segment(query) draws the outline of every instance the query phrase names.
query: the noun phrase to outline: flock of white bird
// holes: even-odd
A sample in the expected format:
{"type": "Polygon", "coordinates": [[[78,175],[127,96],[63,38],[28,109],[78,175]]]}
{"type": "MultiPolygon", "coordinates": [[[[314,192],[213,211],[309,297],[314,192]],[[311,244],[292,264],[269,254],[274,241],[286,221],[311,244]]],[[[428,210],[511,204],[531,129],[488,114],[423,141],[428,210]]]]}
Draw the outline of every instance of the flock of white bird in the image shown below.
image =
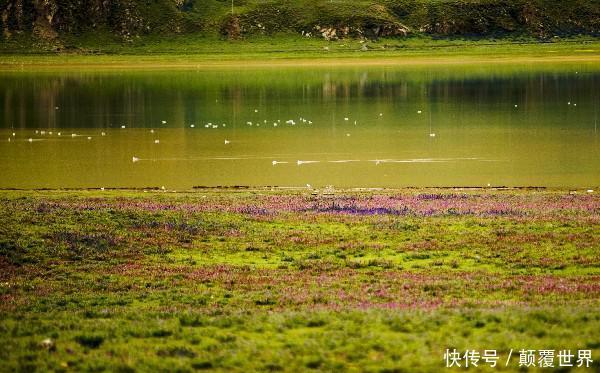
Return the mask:
{"type": "MultiPolygon", "coordinates": [[[[294,127],[297,124],[312,124],[313,122],[303,117],[299,117],[297,123],[295,119],[287,119],[284,123],[294,127]]],[[[204,125],[204,128],[215,129],[222,127],[226,127],[227,123],[222,123],[220,125],[209,122],[204,125]]],[[[36,130],[35,133],[43,136],[48,135],[53,135],[53,131],[44,131],[36,130]]],[[[260,127],[261,122],[259,121],[252,122],[247,120],[246,125],[260,127]]],[[[88,140],[92,140],[92,136],[81,135],[73,132],[70,137],[87,137],[88,140]]],[[[278,127],[281,123],[281,119],[272,122],[273,127],[278,127]]],[[[14,141],[12,140],[16,138],[16,133],[13,131],[12,136],[8,138],[8,142],[14,141]]],[[[431,130],[431,124],[430,126],[429,137],[436,137],[436,133],[431,130]]],[[[43,139],[35,139],[31,137],[26,140],[29,142],[40,141],[43,139]]],[[[577,104],[568,100],[567,105],[577,106],[577,104]]],[[[232,142],[226,139],[225,138],[224,143],[226,146],[232,142]]],[[[154,144],[160,144],[160,139],[154,139],[154,144]]],[[[264,125],[270,122],[265,118],[262,123],[264,125]]],[[[309,161],[298,161],[300,166],[300,164],[309,163],[309,161]]],[[[344,121],[346,122],[350,121],[350,118],[344,116],[344,121]]],[[[286,162],[273,161],[273,165],[280,163],[284,163],[286,162]]],[[[167,124],[167,120],[161,120],[162,125],[167,124]]],[[[196,124],[190,124],[189,128],[195,128],[196,124]]],[[[417,114],[422,114],[423,110],[417,110],[417,114]]],[[[127,125],[121,125],[121,129],[126,129],[127,125]]],[[[62,136],[62,132],[57,132],[56,136],[62,136]]],[[[155,133],[155,129],[151,129],[149,133],[155,133]]],[[[106,132],[101,132],[101,136],[106,136],[106,132]]],[[[350,133],[346,133],[346,137],[351,137],[350,133]]],[[[258,109],[254,109],[254,113],[258,113],[258,109]]],[[[379,113],[379,117],[383,117],[383,113],[379,113]]],[[[515,104],[514,107],[518,108],[519,104],[515,104]]],[[[357,121],[355,120],[353,125],[357,125],[357,121]]],[[[54,109],[59,110],[58,106],[54,109]]]]}

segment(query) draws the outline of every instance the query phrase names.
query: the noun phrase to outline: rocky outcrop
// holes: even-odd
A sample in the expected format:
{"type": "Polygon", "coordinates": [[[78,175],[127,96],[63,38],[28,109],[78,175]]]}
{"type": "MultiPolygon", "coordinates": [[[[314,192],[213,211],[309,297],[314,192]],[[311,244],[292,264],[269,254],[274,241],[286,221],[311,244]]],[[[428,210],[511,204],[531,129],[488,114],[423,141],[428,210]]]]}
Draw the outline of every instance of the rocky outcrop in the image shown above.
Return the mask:
{"type": "Polygon", "coordinates": [[[587,1],[573,0],[476,0],[472,1],[458,0],[451,0],[440,2],[417,0],[390,0],[388,6],[398,19],[419,32],[443,36],[478,36],[529,35],[543,38],[555,35],[567,35],[580,34],[597,35],[600,31],[600,0],[587,1]]]}
{"type": "Polygon", "coordinates": [[[233,15],[229,17],[226,17],[222,25],[220,30],[221,34],[227,37],[228,39],[233,40],[239,39],[241,37],[242,31],[240,23],[240,18],[233,15]]]}
{"type": "Polygon", "coordinates": [[[375,40],[380,37],[403,36],[407,36],[410,32],[409,28],[399,23],[381,23],[362,27],[358,26],[359,27],[345,25],[339,26],[324,26],[316,25],[314,26],[315,34],[318,35],[327,40],[334,40],[349,37],[361,38],[375,40]]]}
{"type": "MultiPolygon", "coordinates": [[[[107,31],[121,38],[126,41],[140,35],[152,32],[155,25],[169,25],[177,21],[177,6],[185,6],[185,1],[178,0],[161,3],[161,0],[155,3],[161,6],[149,7],[139,0],[4,0],[0,5],[0,19],[4,38],[9,38],[15,34],[30,34],[35,38],[52,41],[63,35],[90,32],[97,30],[107,31]]],[[[172,31],[176,31],[176,27],[172,26],[172,31]]],[[[167,31],[164,26],[161,31],[167,31]]]]}

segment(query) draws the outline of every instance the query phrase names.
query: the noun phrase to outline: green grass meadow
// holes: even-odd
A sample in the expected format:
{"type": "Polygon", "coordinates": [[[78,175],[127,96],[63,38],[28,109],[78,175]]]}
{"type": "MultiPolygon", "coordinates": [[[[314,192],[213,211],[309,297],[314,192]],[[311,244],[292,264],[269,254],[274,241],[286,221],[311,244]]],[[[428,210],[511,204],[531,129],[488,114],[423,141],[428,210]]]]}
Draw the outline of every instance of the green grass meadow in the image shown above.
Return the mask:
{"type": "Polygon", "coordinates": [[[154,191],[1,191],[0,200],[0,371],[279,371],[432,372],[445,370],[445,349],[497,350],[500,359],[495,369],[480,363],[479,371],[519,371],[519,349],[591,350],[594,361],[588,371],[600,370],[600,214],[600,199],[596,193],[549,190],[450,190],[345,191],[332,194],[259,189],[242,191],[202,190],[174,193],[154,191]],[[512,349],[512,360],[505,364],[512,349]]]}

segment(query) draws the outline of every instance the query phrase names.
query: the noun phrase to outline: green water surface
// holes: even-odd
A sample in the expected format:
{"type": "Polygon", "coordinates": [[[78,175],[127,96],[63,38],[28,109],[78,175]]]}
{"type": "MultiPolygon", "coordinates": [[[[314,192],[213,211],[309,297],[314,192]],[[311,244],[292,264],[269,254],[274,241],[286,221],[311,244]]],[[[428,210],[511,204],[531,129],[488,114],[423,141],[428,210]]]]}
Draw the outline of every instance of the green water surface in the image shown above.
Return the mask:
{"type": "Polygon", "coordinates": [[[118,71],[0,72],[0,188],[125,187],[162,187],[177,189],[218,185],[348,187],[461,186],[532,186],[593,188],[600,185],[600,144],[597,126],[600,103],[600,64],[572,64],[502,65],[446,65],[415,67],[339,67],[211,68],[173,71],[157,70],[126,72],[118,71]]]}

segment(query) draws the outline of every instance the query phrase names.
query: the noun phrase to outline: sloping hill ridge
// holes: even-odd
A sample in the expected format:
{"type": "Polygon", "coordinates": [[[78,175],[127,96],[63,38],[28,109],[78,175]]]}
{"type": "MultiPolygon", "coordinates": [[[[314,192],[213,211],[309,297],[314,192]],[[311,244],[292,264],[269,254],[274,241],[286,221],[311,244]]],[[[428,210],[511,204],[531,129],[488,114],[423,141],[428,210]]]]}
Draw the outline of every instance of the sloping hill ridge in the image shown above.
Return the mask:
{"type": "Polygon", "coordinates": [[[523,35],[545,38],[580,34],[598,36],[600,28],[600,0],[368,0],[234,0],[233,7],[230,0],[0,0],[0,24],[3,42],[28,37],[59,45],[63,38],[93,33],[105,33],[125,41],[146,35],[205,34],[220,35],[225,38],[242,38],[256,34],[297,33],[311,37],[331,39],[350,37],[372,39],[384,36],[403,37],[407,35],[424,34],[436,36],[501,36],[523,35]]]}

